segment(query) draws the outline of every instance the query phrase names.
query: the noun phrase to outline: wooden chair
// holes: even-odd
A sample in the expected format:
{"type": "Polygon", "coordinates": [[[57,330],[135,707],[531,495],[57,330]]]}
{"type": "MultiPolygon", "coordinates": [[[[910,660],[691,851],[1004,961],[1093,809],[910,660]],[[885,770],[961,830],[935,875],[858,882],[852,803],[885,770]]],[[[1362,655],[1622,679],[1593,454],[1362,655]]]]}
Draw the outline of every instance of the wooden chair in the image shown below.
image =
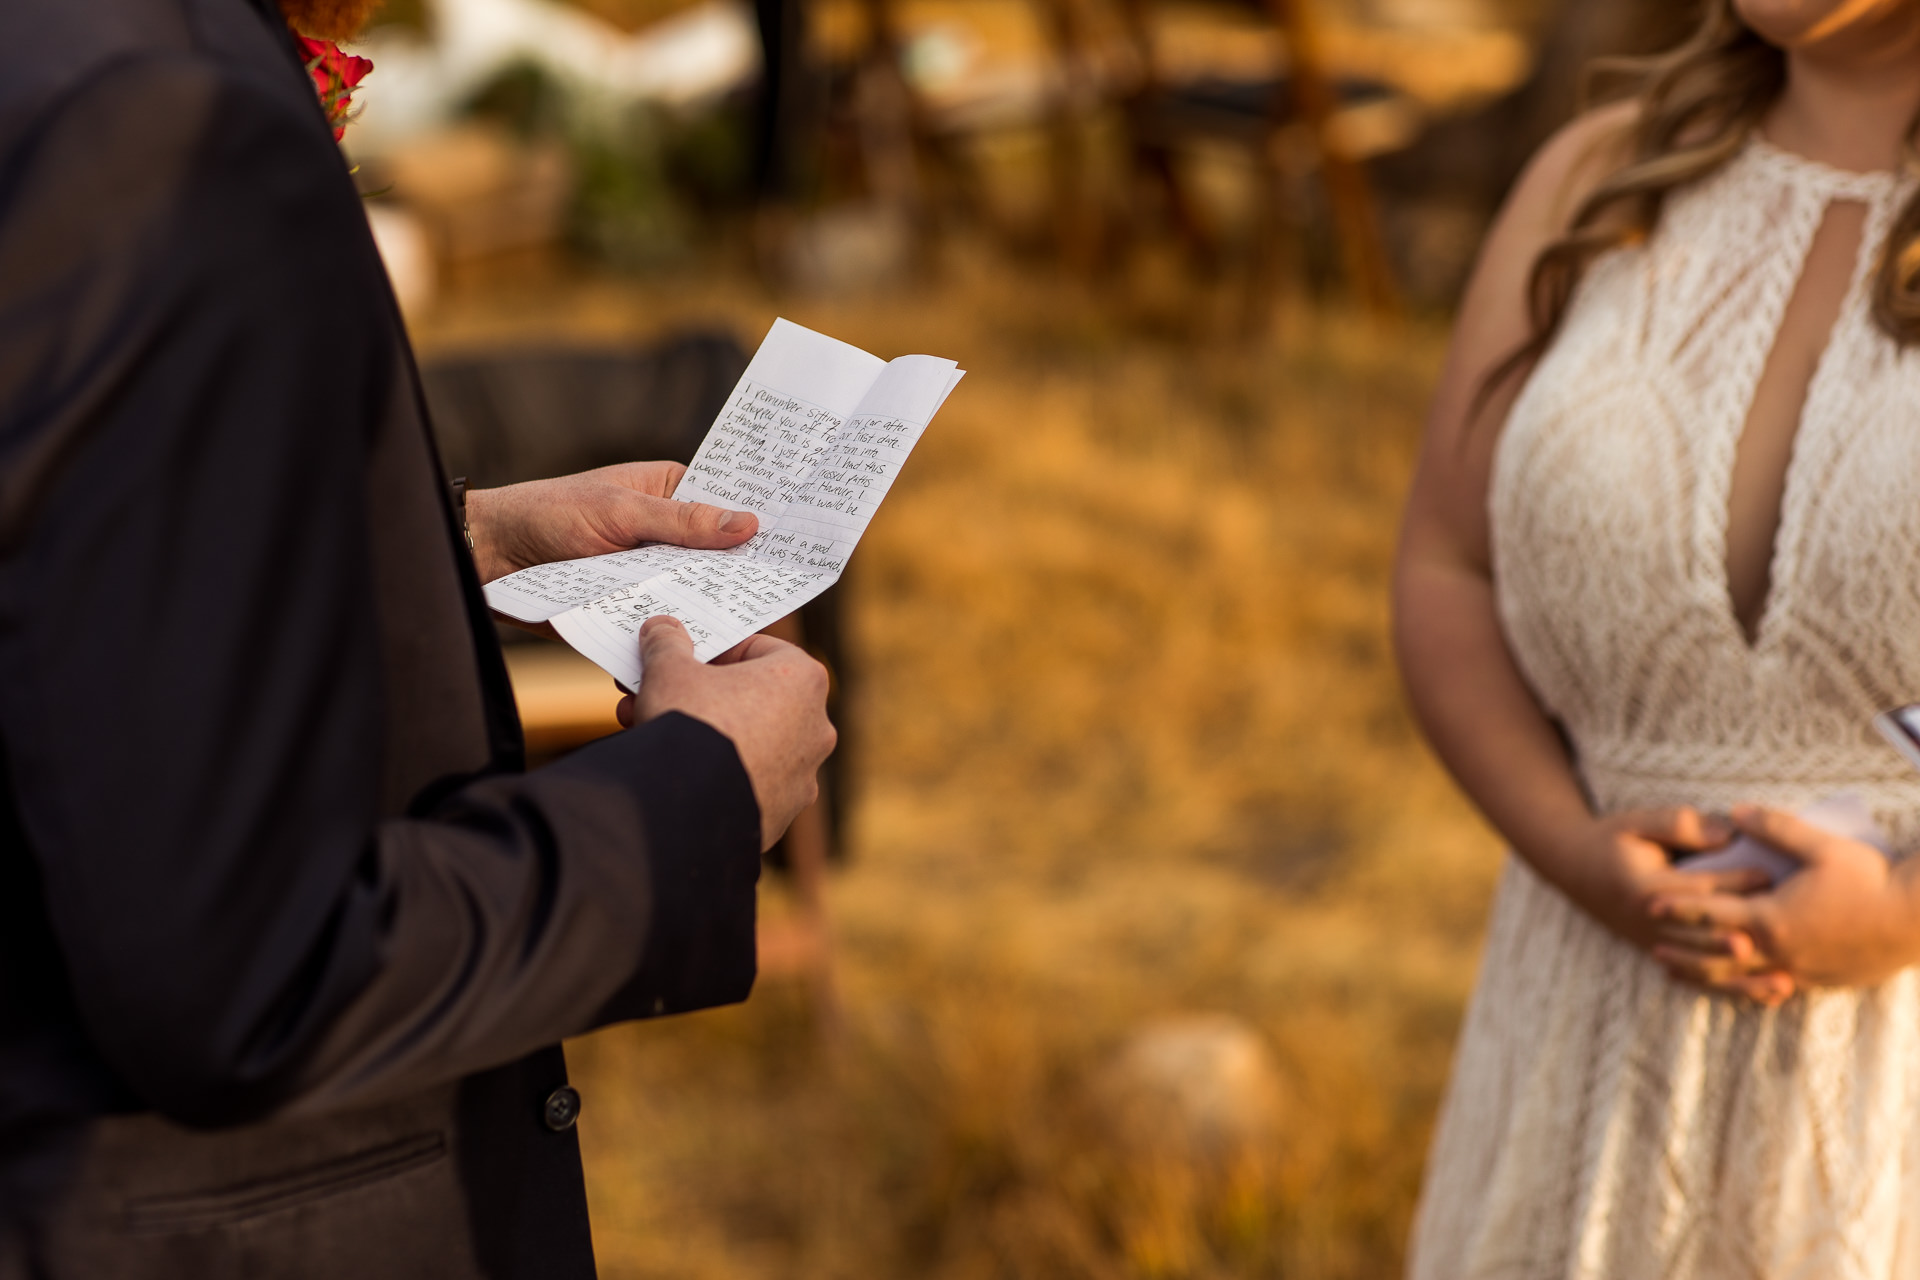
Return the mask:
{"type": "Polygon", "coordinates": [[[1289,231],[1288,192],[1295,157],[1302,153],[1323,189],[1344,273],[1355,294],[1376,314],[1397,311],[1398,295],[1371,188],[1359,158],[1344,141],[1343,118],[1351,99],[1382,95],[1386,86],[1337,83],[1329,73],[1311,0],[1243,0],[1231,8],[1258,16],[1285,59],[1282,69],[1261,81],[1178,81],[1168,73],[1156,47],[1156,0],[1120,0],[1125,31],[1133,46],[1138,78],[1121,96],[1134,171],[1162,189],[1173,229],[1202,266],[1218,268],[1222,241],[1181,170],[1183,153],[1205,139],[1244,147],[1257,177],[1247,296],[1247,316],[1255,319],[1278,283],[1280,251],[1289,231]]]}
{"type": "Polygon", "coordinates": [[[1084,271],[1099,270],[1141,237],[1135,208],[1115,215],[1089,181],[1091,138],[1101,116],[1118,113],[1132,171],[1161,190],[1173,230],[1203,271],[1223,266],[1223,242],[1182,170],[1186,153],[1205,143],[1225,141],[1246,151],[1257,177],[1245,309],[1255,318],[1278,286],[1283,246],[1292,230],[1288,199],[1302,160],[1324,194],[1345,277],[1366,306],[1380,314],[1398,310],[1398,295],[1370,186],[1349,126],[1356,114],[1390,93],[1383,85],[1335,81],[1327,66],[1311,0],[1222,0],[1222,10],[1256,18],[1263,38],[1285,52],[1285,72],[1254,82],[1186,83],[1168,72],[1154,40],[1159,0],[1030,0],[1046,43],[1045,89],[1013,115],[944,110],[917,91],[901,70],[904,45],[893,0],[862,0],[867,42],[844,80],[836,118],[873,200],[900,210],[925,242],[942,207],[977,216],[981,183],[967,160],[967,143],[989,129],[1038,127],[1049,139],[1052,241],[1059,256],[1084,271]]]}
{"type": "Polygon", "coordinates": [[[978,142],[1011,132],[1038,131],[1051,151],[1046,238],[1057,252],[1074,258],[1099,240],[1084,182],[1087,124],[1106,104],[1105,79],[1091,56],[1095,43],[1080,32],[1069,0],[1029,0],[1040,42],[1029,63],[996,65],[996,73],[978,82],[982,92],[956,99],[925,91],[904,70],[910,47],[894,0],[858,0],[860,42],[830,74],[833,89],[821,151],[838,159],[839,187],[854,190],[909,225],[922,260],[945,228],[956,221],[987,226],[996,237],[1023,247],[1032,239],[1028,230],[999,221],[987,194],[989,184],[972,154],[978,142]]]}

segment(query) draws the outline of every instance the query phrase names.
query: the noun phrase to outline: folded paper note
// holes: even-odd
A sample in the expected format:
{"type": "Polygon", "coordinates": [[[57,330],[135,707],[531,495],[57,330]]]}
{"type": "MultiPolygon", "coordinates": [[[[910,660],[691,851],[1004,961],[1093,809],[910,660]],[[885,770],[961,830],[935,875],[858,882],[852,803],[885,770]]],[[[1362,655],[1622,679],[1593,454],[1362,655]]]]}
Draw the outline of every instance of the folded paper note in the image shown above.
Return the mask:
{"type": "Polygon", "coordinates": [[[775,321],[672,496],[756,513],[761,528],[746,544],[723,552],[654,544],[606,555],[534,566],[487,584],[490,607],[523,622],[549,621],[566,641],[631,691],[642,679],[637,642],[639,627],[649,616],[672,615],[686,626],[704,662],[817,596],[840,577],[849,556],[922,432],[962,375],[955,362],[917,354],[888,361],[783,320],[775,321]]]}
{"type": "MultiPolygon", "coordinates": [[[[1691,872],[1708,872],[1759,868],[1776,885],[1801,870],[1800,861],[1743,832],[1721,849],[1686,857],[1677,863],[1680,869],[1691,872]]],[[[1838,835],[1872,845],[1885,854],[1892,844],[1859,794],[1846,792],[1828,795],[1796,811],[1795,816],[1808,823],[1838,835]]]]}

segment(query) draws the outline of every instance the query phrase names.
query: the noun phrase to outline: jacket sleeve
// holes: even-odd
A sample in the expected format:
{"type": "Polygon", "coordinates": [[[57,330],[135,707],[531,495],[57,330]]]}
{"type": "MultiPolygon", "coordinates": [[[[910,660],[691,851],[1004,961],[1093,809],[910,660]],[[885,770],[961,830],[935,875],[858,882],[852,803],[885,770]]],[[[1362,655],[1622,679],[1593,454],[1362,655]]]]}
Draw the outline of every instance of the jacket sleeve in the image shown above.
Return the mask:
{"type": "Polygon", "coordinates": [[[186,55],[141,57],[103,70],[48,111],[29,140],[0,159],[0,745],[75,1007],[100,1053],[146,1103],[186,1123],[213,1124],[389,1097],[506,1061],[602,1022],[743,999],[751,984],[759,819],[750,785],[729,740],[698,720],[667,715],[532,773],[471,780],[400,818],[380,817],[383,700],[365,479],[373,419],[395,388],[386,287],[339,157],[311,105],[186,55]]]}

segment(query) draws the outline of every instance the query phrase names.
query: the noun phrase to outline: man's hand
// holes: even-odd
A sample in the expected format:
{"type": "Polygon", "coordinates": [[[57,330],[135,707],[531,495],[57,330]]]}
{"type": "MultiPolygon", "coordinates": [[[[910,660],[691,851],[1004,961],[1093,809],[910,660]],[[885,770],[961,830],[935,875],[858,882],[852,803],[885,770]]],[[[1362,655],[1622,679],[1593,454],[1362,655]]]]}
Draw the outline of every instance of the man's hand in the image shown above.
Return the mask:
{"type": "Polygon", "coordinates": [[[1725,820],[1684,806],[1626,811],[1591,820],[1575,837],[1575,844],[1565,861],[1567,880],[1562,889],[1611,931],[1642,950],[1650,950],[1662,937],[1649,909],[1655,899],[1688,900],[1705,894],[1743,894],[1766,888],[1769,882],[1763,872],[1747,869],[1695,873],[1673,865],[1669,851],[1699,852],[1722,846],[1732,838],[1733,829],[1725,820]]]}
{"type": "Polygon", "coordinates": [[[641,626],[640,645],[644,677],[638,694],[625,698],[616,708],[621,724],[630,726],[676,710],[709,724],[732,741],[750,777],[761,815],[763,852],[782,835],[795,816],[818,796],[817,771],[834,747],[838,736],[825,712],[828,680],[825,668],[798,647],[766,635],[754,635],[707,665],[695,659],[691,638],[677,619],[658,615],[641,626]]]}
{"type": "Polygon", "coordinates": [[[626,550],[651,541],[705,549],[727,549],[745,541],[758,530],[755,515],[705,504],[674,501],[669,497],[687,468],[673,462],[639,462],[610,466],[562,477],[469,492],[466,497],[468,526],[473,537],[475,562],[483,584],[532,565],[626,550]]]}
{"type": "Polygon", "coordinates": [[[1676,977],[1723,991],[1749,995],[1756,974],[1774,973],[1802,986],[1863,986],[1875,984],[1920,959],[1920,909],[1908,863],[1896,867],[1875,847],[1825,830],[1786,813],[1744,805],[1732,814],[1737,827],[1803,863],[1803,869],[1768,893],[1748,897],[1659,895],[1649,909],[1662,935],[1653,953],[1676,977]]]}

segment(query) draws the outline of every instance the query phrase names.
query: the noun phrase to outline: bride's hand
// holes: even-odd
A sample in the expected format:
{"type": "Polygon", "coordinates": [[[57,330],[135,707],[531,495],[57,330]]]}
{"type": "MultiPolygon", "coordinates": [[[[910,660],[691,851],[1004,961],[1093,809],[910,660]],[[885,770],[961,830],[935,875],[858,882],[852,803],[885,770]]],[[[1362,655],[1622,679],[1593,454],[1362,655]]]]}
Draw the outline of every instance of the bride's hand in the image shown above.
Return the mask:
{"type": "Polygon", "coordinates": [[[1775,971],[1801,986],[1867,987],[1920,960],[1920,908],[1910,864],[1895,865],[1874,846],[1829,832],[1784,812],[1743,805],[1732,814],[1737,827],[1799,861],[1803,868],[1770,892],[1753,896],[1659,894],[1649,910],[1660,931],[1654,955],[1676,977],[1719,990],[1746,994],[1756,972],[1775,971]],[[1726,940],[1741,936],[1752,941],[1752,955],[1736,959],[1721,949],[1726,940]]]}
{"type": "Polygon", "coordinates": [[[1563,890],[1611,931],[1642,950],[1650,950],[1661,939],[1660,924],[1650,912],[1654,900],[1683,901],[1710,894],[1733,895],[1755,892],[1769,884],[1765,873],[1750,869],[1692,873],[1674,865],[1670,854],[1702,852],[1725,845],[1735,833],[1727,821],[1686,806],[1625,811],[1590,820],[1576,836],[1565,862],[1563,890]]]}

